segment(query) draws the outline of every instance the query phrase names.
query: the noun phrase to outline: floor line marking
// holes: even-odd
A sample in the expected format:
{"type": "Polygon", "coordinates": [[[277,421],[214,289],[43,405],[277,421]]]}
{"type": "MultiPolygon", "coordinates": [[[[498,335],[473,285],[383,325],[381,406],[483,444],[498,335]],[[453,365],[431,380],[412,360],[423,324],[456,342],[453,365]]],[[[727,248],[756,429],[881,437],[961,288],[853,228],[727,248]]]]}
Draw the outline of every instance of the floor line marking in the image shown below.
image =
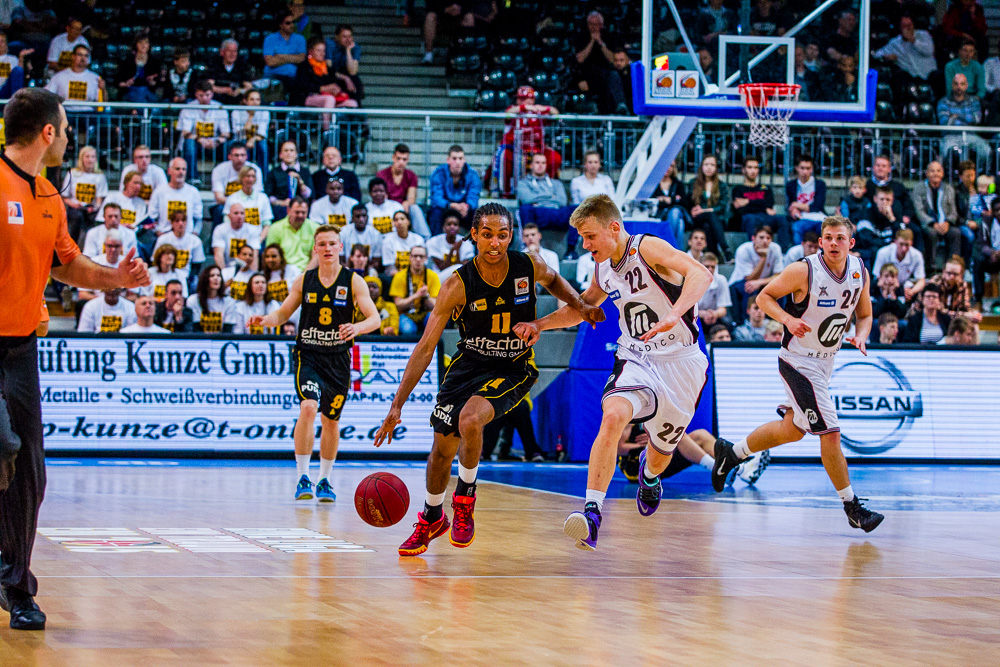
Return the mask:
{"type": "Polygon", "coordinates": [[[40,579],[294,579],[368,580],[461,579],[519,579],[536,580],[540,579],[621,580],[708,580],[731,581],[773,580],[784,581],[802,581],[883,580],[887,581],[904,580],[1000,580],[1000,575],[961,575],[955,576],[933,575],[871,576],[822,576],[800,575],[781,576],[775,575],[722,576],[670,575],[454,575],[290,575],[182,574],[164,575],[151,574],[147,575],[36,575],[40,579]]]}

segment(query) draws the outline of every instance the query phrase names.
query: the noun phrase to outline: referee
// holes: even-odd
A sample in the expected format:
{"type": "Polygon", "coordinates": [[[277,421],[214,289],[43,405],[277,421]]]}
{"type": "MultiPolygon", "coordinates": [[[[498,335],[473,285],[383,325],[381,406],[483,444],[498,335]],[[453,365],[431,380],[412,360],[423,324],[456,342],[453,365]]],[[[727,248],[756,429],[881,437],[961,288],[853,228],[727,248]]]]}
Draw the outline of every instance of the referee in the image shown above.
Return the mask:
{"type": "Polygon", "coordinates": [[[66,212],[59,191],[39,174],[43,168],[61,166],[67,142],[67,117],[57,95],[43,89],[27,88],[18,91],[3,109],[7,144],[0,158],[0,294],[4,294],[0,317],[0,394],[8,410],[0,416],[6,423],[0,426],[0,607],[10,612],[10,628],[24,630],[44,630],[46,617],[34,601],[38,584],[29,567],[46,480],[35,331],[41,319],[39,306],[49,275],[63,283],[94,290],[145,286],[151,283],[145,263],[131,251],[115,269],[100,266],[84,256],[68,233],[66,212]]]}

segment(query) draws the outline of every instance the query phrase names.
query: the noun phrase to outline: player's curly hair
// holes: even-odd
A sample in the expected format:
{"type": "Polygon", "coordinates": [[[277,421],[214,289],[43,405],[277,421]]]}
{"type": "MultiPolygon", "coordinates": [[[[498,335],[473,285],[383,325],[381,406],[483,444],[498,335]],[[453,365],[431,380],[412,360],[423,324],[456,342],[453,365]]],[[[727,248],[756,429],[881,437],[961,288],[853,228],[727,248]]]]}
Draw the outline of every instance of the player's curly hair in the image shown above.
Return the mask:
{"type": "Polygon", "coordinates": [[[513,217],[509,209],[499,203],[489,202],[478,208],[475,213],[472,224],[472,228],[478,230],[486,216],[498,216],[502,219],[506,219],[510,227],[513,228],[513,217]]]}

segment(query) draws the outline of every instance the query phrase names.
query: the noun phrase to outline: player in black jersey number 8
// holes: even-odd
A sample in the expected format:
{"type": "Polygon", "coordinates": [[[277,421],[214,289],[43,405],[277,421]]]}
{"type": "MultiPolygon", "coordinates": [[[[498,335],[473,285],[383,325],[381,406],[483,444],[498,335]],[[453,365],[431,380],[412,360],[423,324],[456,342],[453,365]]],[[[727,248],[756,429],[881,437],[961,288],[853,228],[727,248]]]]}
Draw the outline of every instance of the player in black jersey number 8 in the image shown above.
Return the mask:
{"type": "Polygon", "coordinates": [[[391,440],[394,429],[400,422],[401,410],[428,365],[448,318],[454,317],[460,332],[459,352],[446,373],[431,420],[435,432],[433,448],[427,462],[425,510],[419,514],[414,533],[399,548],[400,555],[417,555],[425,552],[430,541],[449,529],[449,520],[443,513],[443,502],[456,452],[459,457],[459,479],[452,504],[454,512],[450,540],[454,546],[469,547],[474,537],[475,480],[482,449],[484,427],[496,417],[511,411],[527,394],[537,376],[532,349],[512,332],[519,323],[535,319],[535,282],[579,312],[576,318],[594,324],[605,319],[601,309],[584,304],[573,288],[537,255],[508,251],[512,231],[511,216],[506,207],[488,203],[477,210],[471,236],[479,255],[450,276],[442,287],[423,334],[408,363],[389,412],[375,438],[375,447],[391,440]]]}
{"type": "Polygon", "coordinates": [[[317,412],[321,415],[320,474],[314,493],[321,502],[332,502],[335,498],[329,479],[339,443],[339,419],[347,397],[350,381],[350,351],[355,337],[379,329],[381,320],[363,278],[340,264],[339,257],[344,247],[334,226],[324,225],[315,231],[314,255],[319,267],[307,271],[295,279],[286,298],[278,310],[266,316],[254,316],[249,323],[269,327],[279,327],[301,306],[294,360],[296,390],[300,400],[300,414],[294,430],[295,453],[298,479],[295,497],[300,500],[312,499],[314,492],[308,470],[314,444],[314,425],[317,412]],[[363,322],[353,322],[355,307],[364,315],[363,322]]]}

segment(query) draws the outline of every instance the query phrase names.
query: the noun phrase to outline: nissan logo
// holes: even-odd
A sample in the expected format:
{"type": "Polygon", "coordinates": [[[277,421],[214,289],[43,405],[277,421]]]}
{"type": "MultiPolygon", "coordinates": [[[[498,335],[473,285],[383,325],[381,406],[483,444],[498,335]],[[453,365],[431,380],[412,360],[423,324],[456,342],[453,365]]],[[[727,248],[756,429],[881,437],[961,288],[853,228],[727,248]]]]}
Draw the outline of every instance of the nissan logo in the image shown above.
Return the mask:
{"type": "Polygon", "coordinates": [[[842,443],[858,454],[876,454],[884,452],[898,445],[912,426],[913,420],[923,415],[922,395],[913,389],[903,373],[885,358],[875,356],[875,359],[848,363],[838,368],[831,377],[830,390],[840,421],[866,420],[865,430],[869,434],[864,441],[848,437],[842,429],[842,443]]]}

